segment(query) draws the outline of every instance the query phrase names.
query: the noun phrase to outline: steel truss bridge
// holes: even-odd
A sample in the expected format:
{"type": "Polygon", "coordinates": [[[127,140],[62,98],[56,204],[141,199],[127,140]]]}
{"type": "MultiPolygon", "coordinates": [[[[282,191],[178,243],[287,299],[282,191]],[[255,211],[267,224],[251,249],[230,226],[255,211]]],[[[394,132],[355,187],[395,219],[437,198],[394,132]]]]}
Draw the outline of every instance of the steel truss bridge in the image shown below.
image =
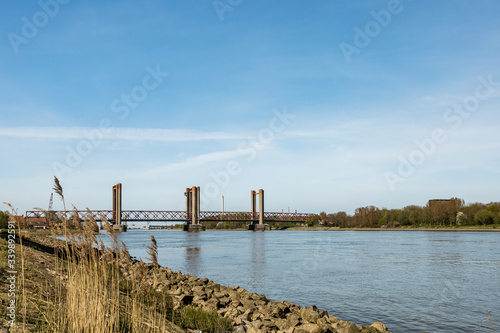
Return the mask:
{"type": "MultiPolygon", "coordinates": [[[[121,210],[121,222],[186,222],[191,220],[191,212],[183,211],[154,211],[132,210],[121,210]]],[[[39,218],[48,217],[47,215],[53,214],[57,217],[66,219],[77,218],[84,220],[86,218],[92,218],[98,222],[108,221],[113,224],[116,219],[116,213],[112,210],[94,210],[78,211],[75,210],[71,211],[48,211],[47,214],[41,211],[26,211],[26,218],[39,218]]],[[[260,217],[260,213],[244,212],[230,212],[200,211],[200,222],[250,222],[259,221],[260,217]]],[[[293,213],[264,212],[264,222],[297,222],[295,223],[305,222],[307,218],[314,216],[315,214],[293,213]]]]}

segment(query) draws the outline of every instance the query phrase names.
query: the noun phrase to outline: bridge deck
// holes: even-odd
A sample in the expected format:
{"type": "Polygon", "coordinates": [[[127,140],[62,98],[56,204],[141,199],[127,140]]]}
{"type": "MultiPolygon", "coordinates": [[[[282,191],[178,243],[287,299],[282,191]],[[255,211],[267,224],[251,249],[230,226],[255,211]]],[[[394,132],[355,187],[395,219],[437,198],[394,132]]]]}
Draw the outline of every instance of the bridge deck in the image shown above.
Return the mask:
{"type": "MultiPolygon", "coordinates": [[[[185,222],[190,220],[190,213],[185,211],[151,211],[129,210],[122,210],[122,222],[153,222],[157,221],[162,222],[185,222]]],[[[200,222],[245,222],[259,221],[259,213],[243,212],[226,212],[202,211],[200,214],[200,222]]],[[[69,219],[77,214],[80,219],[87,217],[91,217],[98,221],[114,221],[113,210],[88,210],[86,211],[50,211],[49,213],[54,214],[60,218],[64,216],[69,219]]],[[[264,212],[264,220],[267,222],[304,222],[309,217],[315,214],[293,213],[264,212]]],[[[26,211],[26,218],[38,218],[46,216],[40,211],[26,211]]]]}

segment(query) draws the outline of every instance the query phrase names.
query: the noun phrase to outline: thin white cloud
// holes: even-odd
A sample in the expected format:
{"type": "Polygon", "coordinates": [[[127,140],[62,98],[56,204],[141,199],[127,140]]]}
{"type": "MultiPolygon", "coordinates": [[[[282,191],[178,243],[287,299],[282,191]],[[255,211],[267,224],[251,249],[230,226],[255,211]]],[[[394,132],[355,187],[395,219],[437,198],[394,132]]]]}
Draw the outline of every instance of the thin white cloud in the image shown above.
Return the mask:
{"type": "Polygon", "coordinates": [[[127,128],[118,128],[106,130],[102,130],[98,128],[84,127],[17,127],[13,128],[0,128],[0,136],[30,139],[72,140],[86,139],[90,137],[111,140],[150,141],[180,142],[185,141],[231,140],[236,139],[241,139],[245,136],[236,133],[214,132],[208,132],[180,129],[149,129],[127,128]]]}
{"type": "MultiPolygon", "coordinates": [[[[237,139],[244,140],[248,136],[244,133],[240,132],[207,132],[183,129],[163,129],[141,128],[117,128],[106,132],[98,128],[86,127],[14,127],[10,128],[0,128],[0,136],[7,137],[30,139],[65,140],[74,140],[87,139],[91,137],[109,140],[146,141],[180,142],[197,141],[224,140],[233,140],[237,139]]],[[[288,131],[279,135],[283,138],[328,138],[341,136],[342,132],[334,130],[309,131],[304,130],[302,131],[288,131]]]]}

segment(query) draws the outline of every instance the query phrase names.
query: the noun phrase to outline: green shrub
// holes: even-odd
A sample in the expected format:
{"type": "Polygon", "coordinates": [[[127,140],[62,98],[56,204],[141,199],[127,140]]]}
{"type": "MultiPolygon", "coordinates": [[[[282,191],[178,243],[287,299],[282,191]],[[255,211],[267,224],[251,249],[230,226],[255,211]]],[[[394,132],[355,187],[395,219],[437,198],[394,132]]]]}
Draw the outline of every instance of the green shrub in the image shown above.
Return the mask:
{"type": "Polygon", "coordinates": [[[0,211],[0,229],[4,229],[8,228],[9,215],[6,212],[0,211]]]}
{"type": "Polygon", "coordinates": [[[483,209],[474,214],[474,221],[478,224],[486,225],[491,224],[493,224],[494,220],[494,216],[491,212],[486,209],[483,209]]]}
{"type": "Polygon", "coordinates": [[[318,216],[320,215],[315,215],[311,217],[309,217],[305,220],[307,221],[305,221],[308,226],[314,226],[319,224],[320,217],[318,216]]]}
{"type": "Polygon", "coordinates": [[[232,331],[233,326],[231,321],[229,319],[220,317],[217,311],[205,311],[200,308],[192,306],[188,306],[180,309],[180,320],[177,324],[184,328],[200,330],[203,332],[213,333],[221,331],[232,331]]]}

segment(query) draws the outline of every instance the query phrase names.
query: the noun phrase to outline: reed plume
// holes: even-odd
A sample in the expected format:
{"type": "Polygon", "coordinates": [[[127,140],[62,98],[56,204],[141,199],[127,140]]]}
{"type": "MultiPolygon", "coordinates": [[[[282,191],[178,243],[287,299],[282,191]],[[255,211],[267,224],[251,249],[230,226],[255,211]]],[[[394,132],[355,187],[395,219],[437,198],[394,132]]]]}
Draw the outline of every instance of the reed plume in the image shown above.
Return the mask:
{"type": "Polygon", "coordinates": [[[148,247],[147,249],[147,253],[149,254],[148,258],[152,263],[154,265],[155,269],[158,269],[159,266],[158,261],[158,249],[156,240],[154,236],[152,234],[151,237],[151,243],[148,247]]]}
{"type": "Polygon", "coordinates": [[[53,190],[60,196],[61,200],[65,201],[64,200],[63,189],[58,178],[55,175],[54,177],[54,185],[53,190]]]}

